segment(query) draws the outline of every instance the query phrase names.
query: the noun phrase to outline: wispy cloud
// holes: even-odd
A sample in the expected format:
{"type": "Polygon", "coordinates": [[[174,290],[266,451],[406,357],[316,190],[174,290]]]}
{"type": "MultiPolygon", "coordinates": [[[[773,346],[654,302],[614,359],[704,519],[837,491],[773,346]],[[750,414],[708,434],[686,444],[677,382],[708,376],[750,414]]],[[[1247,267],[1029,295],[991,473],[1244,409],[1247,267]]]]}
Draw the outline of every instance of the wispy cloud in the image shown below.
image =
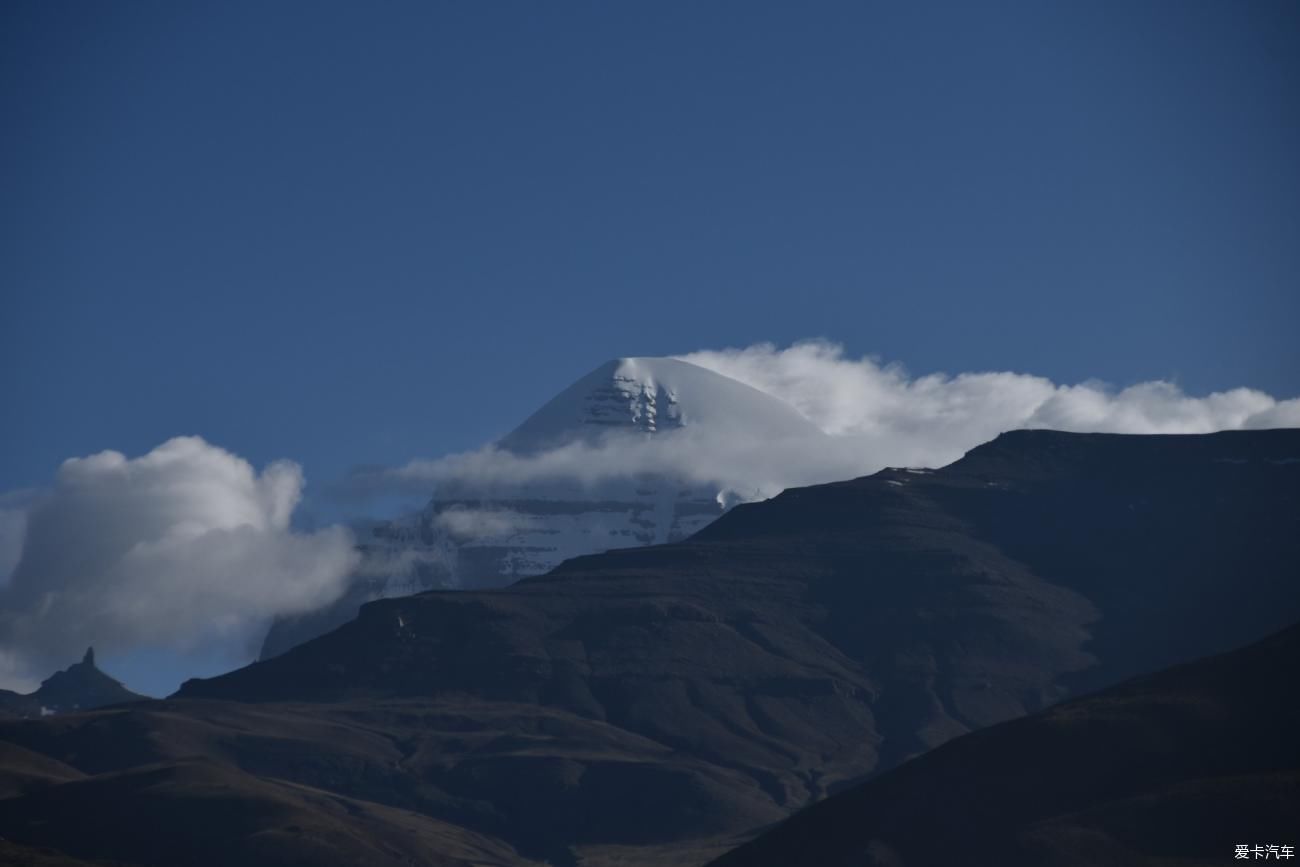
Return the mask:
{"type": "Polygon", "coordinates": [[[531,517],[509,509],[480,509],[459,506],[440,511],[434,521],[435,525],[451,534],[453,538],[466,539],[505,535],[532,527],[534,522],[531,517]]]}

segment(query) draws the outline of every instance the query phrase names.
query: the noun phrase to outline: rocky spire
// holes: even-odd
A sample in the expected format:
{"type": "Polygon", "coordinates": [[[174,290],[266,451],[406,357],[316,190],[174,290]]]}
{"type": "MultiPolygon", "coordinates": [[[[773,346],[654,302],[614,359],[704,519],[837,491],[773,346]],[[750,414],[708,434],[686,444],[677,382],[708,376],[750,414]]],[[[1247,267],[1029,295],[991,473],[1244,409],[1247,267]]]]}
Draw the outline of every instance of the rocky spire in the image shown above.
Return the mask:
{"type": "Polygon", "coordinates": [[[95,665],[95,658],[93,646],[90,646],[86,651],[83,657],[82,664],[94,667],[95,665]]]}

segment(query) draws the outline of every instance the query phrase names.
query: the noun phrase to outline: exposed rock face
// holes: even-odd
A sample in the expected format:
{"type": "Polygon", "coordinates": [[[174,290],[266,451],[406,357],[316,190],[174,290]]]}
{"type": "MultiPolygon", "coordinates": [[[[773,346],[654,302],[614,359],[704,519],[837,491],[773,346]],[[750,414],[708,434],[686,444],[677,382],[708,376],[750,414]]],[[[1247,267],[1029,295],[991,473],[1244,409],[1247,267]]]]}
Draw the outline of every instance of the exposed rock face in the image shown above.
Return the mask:
{"type": "Polygon", "coordinates": [[[362,544],[369,575],[357,577],[349,593],[328,609],[276,622],[264,642],[260,658],[267,659],[350,620],[365,600],[408,595],[432,589],[478,589],[506,586],[523,578],[543,574],[567,559],[605,550],[681,541],[719,517],[730,503],[721,487],[637,467],[638,446],[650,440],[704,427],[724,441],[729,432],[763,431],[772,438],[797,437],[814,442],[824,434],[789,405],[746,385],[688,363],[666,358],[626,358],[608,362],[572,384],[498,442],[500,451],[528,460],[555,448],[581,446],[596,447],[617,437],[628,457],[625,471],[589,479],[563,470],[541,478],[512,481],[468,476],[443,480],[427,507],[416,515],[376,526],[362,544]]]}
{"type": "MultiPolygon", "coordinates": [[[[0,741],[108,785],[113,773],[179,765],[197,754],[264,784],[290,784],[336,795],[366,814],[372,804],[414,812],[555,865],[700,864],[783,817],[966,733],[1180,661],[1229,649],[1300,620],[1295,571],[1300,549],[1300,431],[1237,432],[1202,436],[1142,437],[1026,431],[1005,435],[941,471],[892,470],[847,482],[789,491],[767,502],[739,506],[685,542],[587,556],[501,590],[429,593],[368,603],[354,621],[306,645],[219,678],[189,682],[172,701],[47,721],[0,725],[0,741]]],[[[50,844],[51,826],[25,797],[0,804],[0,836],[50,844]]],[[[66,797],[84,806],[118,794],[73,781],[53,784],[41,805],[66,797]]],[[[282,834],[274,816],[238,826],[239,833],[282,834]]],[[[71,855],[109,855],[113,837],[71,855]]],[[[235,795],[231,807],[253,811],[257,795],[235,795]]],[[[241,849],[249,865],[276,862],[241,849]]]]}

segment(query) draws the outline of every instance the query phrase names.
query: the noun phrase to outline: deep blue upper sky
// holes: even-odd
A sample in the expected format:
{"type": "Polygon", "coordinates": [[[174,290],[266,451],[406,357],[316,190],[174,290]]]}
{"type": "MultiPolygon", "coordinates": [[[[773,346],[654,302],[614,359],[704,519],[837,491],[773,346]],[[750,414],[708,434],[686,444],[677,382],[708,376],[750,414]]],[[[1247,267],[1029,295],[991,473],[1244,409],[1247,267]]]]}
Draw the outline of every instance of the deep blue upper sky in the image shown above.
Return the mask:
{"type": "Polygon", "coordinates": [[[475,446],[515,424],[541,401],[605,358],[823,336],[923,372],[1013,368],[1067,381],[1172,378],[1194,393],[1247,384],[1287,398],[1300,391],[1300,4],[1285,1],[870,4],[866,3],[54,3],[6,2],[0,27],[0,208],[0,490],[46,482],[62,459],[111,447],[138,455],[174,434],[197,433],[254,461],[292,456],[319,482],[358,462],[393,462],[475,446]]]}

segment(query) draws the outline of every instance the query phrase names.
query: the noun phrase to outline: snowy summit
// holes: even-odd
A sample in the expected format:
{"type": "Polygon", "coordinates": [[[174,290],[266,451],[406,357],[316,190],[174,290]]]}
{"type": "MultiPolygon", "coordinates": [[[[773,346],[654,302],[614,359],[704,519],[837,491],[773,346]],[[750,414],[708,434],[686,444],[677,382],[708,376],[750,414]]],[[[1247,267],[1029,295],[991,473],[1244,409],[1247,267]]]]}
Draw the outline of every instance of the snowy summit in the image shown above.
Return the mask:
{"type": "Polygon", "coordinates": [[[629,357],[608,361],[573,383],[497,443],[501,448],[524,455],[579,441],[592,441],[612,432],[658,433],[701,424],[715,429],[760,430],[773,437],[817,436],[821,431],[786,402],[736,380],[682,360],[661,357],[629,357]]]}

